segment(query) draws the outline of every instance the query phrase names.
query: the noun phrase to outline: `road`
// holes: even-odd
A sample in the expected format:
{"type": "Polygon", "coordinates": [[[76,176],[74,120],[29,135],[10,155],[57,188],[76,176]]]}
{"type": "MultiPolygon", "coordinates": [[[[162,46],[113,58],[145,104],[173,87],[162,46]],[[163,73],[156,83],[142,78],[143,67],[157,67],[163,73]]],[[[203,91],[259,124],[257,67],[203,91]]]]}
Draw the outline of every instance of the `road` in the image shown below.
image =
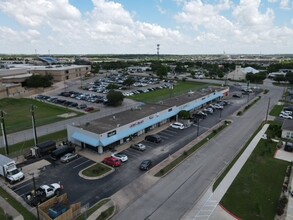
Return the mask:
{"type": "Polygon", "coordinates": [[[270,109],[274,106],[282,96],[283,88],[274,87],[268,83],[264,86],[270,89],[269,93],[265,95],[241,117],[232,116],[233,123],[219,135],[208,143],[196,153],[189,158],[184,162],[170,174],[163,178],[149,190],[138,199],[128,206],[114,217],[114,219],[123,220],[149,219],[172,220],[176,220],[180,219],[190,210],[194,207],[204,193],[213,183],[222,170],[229,164],[266,117],[267,108],[270,98],[270,109]]]}

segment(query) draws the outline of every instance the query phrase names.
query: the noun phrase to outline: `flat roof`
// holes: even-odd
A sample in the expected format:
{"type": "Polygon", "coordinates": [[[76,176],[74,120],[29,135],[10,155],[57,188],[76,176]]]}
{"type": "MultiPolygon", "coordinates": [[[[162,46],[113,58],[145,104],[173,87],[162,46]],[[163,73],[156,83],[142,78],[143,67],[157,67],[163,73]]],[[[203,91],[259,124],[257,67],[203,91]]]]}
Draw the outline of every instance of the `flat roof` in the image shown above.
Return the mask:
{"type": "Polygon", "coordinates": [[[122,126],[134,121],[138,120],[166,109],[170,107],[170,106],[158,104],[138,104],[137,107],[132,109],[133,110],[128,110],[121,112],[108,116],[91,121],[89,124],[85,124],[78,126],[81,128],[88,131],[101,134],[112,130],[118,127],[118,126],[122,126]]]}
{"type": "Polygon", "coordinates": [[[78,125],[83,129],[91,132],[101,134],[113,130],[119,126],[123,126],[132,122],[143,118],[164,110],[174,106],[180,106],[199,98],[207,95],[217,90],[220,91],[224,89],[223,87],[211,87],[203,89],[193,92],[187,92],[186,94],[168,99],[158,103],[159,104],[137,104],[137,107],[130,110],[123,111],[115,114],[94,120],[87,124],[78,125]]]}
{"type": "Polygon", "coordinates": [[[170,94],[171,98],[168,99],[161,102],[161,104],[164,104],[170,106],[180,106],[199,98],[207,95],[210,94],[215,91],[220,91],[224,89],[223,87],[207,87],[209,88],[204,88],[199,90],[191,91],[188,92],[182,95],[175,97],[172,98],[172,92],[170,88],[170,94]]]}

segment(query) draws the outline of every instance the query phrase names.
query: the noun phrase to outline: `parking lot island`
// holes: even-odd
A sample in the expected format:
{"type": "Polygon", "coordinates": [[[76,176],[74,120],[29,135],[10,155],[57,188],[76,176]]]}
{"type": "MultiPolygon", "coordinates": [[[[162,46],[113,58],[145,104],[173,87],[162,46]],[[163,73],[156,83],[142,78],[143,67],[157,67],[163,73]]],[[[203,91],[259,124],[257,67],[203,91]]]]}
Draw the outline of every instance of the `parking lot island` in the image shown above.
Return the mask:
{"type": "Polygon", "coordinates": [[[96,163],[84,169],[79,172],[79,176],[85,179],[90,180],[95,180],[100,179],[110,174],[115,171],[115,169],[107,165],[99,163],[96,163]]]}

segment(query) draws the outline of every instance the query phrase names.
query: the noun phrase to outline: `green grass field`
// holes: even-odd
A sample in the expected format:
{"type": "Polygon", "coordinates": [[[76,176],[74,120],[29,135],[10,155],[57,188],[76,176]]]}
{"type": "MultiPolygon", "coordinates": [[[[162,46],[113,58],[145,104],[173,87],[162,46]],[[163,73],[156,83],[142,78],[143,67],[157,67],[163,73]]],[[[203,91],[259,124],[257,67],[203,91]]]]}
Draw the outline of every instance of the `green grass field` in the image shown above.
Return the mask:
{"type": "Polygon", "coordinates": [[[166,89],[168,88],[152,91],[153,92],[143,93],[137,94],[128,98],[138,101],[149,103],[154,103],[163,100],[169,99],[169,98],[181,95],[191,90],[194,91],[202,88],[206,88],[209,86],[215,86],[215,85],[203,83],[195,82],[185,82],[179,81],[181,82],[177,82],[176,86],[173,87],[173,89],[166,89]]]}
{"type": "Polygon", "coordinates": [[[4,116],[6,132],[7,134],[27,129],[32,128],[32,122],[31,105],[36,106],[35,111],[35,118],[36,126],[39,126],[56,122],[62,120],[67,119],[57,116],[66,113],[76,113],[77,116],[82,114],[82,113],[71,111],[73,110],[68,109],[58,106],[52,105],[32,99],[20,98],[22,99],[6,98],[0,100],[0,110],[3,110],[5,112],[4,116]]]}
{"type": "Polygon", "coordinates": [[[285,175],[287,167],[290,163],[272,158],[276,149],[276,143],[271,141],[261,140],[255,149],[226,193],[221,202],[222,205],[236,216],[244,220],[259,220],[274,219],[285,175]]]}

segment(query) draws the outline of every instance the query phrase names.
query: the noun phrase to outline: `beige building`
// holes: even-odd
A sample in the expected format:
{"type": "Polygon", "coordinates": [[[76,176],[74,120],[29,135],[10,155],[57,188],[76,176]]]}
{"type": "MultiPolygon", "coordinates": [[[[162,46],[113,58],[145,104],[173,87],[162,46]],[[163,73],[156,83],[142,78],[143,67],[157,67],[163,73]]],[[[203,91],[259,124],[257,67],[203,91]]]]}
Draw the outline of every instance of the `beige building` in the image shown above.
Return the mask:
{"type": "Polygon", "coordinates": [[[4,83],[19,83],[23,82],[29,77],[34,74],[43,75],[49,74],[53,76],[53,80],[54,82],[58,82],[85,76],[86,75],[91,73],[91,66],[89,65],[53,65],[39,66],[23,64],[14,64],[13,66],[11,65],[7,65],[7,68],[1,68],[0,71],[0,80],[4,83]]]}
{"type": "Polygon", "coordinates": [[[243,68],[241,66],[237,65],[234,71],[231,72],[227,74],[227,79],[230,80],[241,81],[246,80],[246,77],[247,73],[251,73],[256,74],[254,73],[259,73],[259,71],[251,67],[247,67],[243,68]]]}
{"type": "Polygon", "coordinates": [[[33,74],[44,75],[49,74],[53,76],[53,80],[56,82],[64,81],[70,79],[72,79],[85,76],[85,75],[90,74],[91,70],[91,66],[89,65],[72,65],[68,66],[56,65],[51,65],[47,66],[32,66],[29,71],[33,74]]]}

